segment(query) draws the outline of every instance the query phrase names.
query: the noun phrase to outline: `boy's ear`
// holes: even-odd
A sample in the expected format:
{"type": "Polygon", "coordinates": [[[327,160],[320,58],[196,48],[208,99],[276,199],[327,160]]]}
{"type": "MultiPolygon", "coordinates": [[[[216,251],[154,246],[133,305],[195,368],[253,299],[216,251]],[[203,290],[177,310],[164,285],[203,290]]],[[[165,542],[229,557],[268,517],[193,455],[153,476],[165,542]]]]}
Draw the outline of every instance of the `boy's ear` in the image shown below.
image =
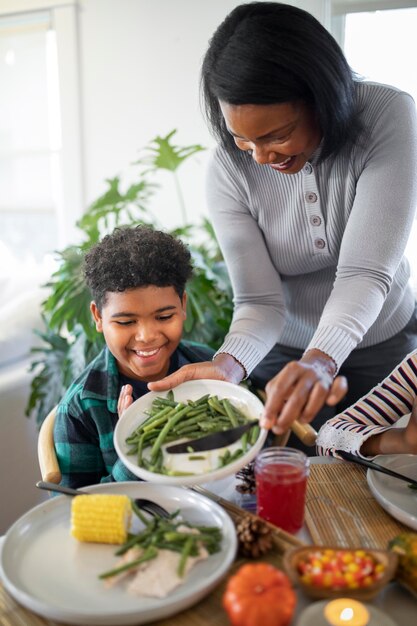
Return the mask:
{"type": "Polygon", "coordinates": [[[98,332],[103,332],[102,318],[98,308],[94,300],[90,304],[90,310],[98,332]]]}
{"type": "Polygon", "coordinates": [[[182,299],[182,303],[183,315],[184,320],[185,320],[187,315],[186,314],[187,295],[185,291],[184,292],[182,299]]]}

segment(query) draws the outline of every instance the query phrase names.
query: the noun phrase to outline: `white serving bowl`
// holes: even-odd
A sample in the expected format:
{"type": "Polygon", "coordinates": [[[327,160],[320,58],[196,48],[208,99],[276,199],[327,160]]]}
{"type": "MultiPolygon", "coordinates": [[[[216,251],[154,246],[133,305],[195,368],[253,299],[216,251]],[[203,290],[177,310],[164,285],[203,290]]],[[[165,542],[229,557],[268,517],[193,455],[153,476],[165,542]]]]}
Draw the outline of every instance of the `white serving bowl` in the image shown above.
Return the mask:
{"type": "MultiPolygon", "coordinates": [[[[263,446],[268,431],[261,428],[257,440],[244,454],[234,461],[222,467],[217,467],[219,456],[223,454],[227,448],[232,452],[240,445],[239,441],[226,447],[204,453],[208,458],[204,461],[189,461],[189,454],[168,454],[164,449],[164,464],[174,471],[188,472],[193,470],[193,475],[175,476],[152,472],[137,465],[136,456],[127,454],[130,447],[125,441],[137,427],[149,417],[144,411],[149,409],[154,399],[159,396],[165,397],[168,392],[150,392],[137,400],[127,409],[117,423],[114,434],[114,440],[115,448],[119,457],[127,468],[136,476],[146,481],[175,485],[188,485],[205,483],[223,478],[235,473],[253,459],[263,446]]],[[[214,380],[196,380],[184,383],[173,389],[175,401],[197,400],[205,394],[216,395],[220,398],[227,398],[245,414],[248,419],[259,419],[263,410],[263,404],[255,395],[244,387],[226,382],[214,380]]]]}

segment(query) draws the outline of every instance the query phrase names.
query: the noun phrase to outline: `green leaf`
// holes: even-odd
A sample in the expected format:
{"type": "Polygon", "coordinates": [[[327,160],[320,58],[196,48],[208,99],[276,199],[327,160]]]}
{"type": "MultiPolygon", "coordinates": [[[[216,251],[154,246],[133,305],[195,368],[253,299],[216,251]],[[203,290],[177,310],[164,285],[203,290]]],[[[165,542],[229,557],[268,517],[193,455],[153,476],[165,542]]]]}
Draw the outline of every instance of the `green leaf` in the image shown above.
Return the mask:
{"type": "Polygon", "coordinates": [[[144,154],[138,163],[149,165],[153,171],[160,169],[175,172],[184,161],[199,152],[205,150],[204,146],[197,144],[179,147],[170,142],[177,130],[175,129],[164,137],[156,136],[148,145],[144,150],[144,154]]]}

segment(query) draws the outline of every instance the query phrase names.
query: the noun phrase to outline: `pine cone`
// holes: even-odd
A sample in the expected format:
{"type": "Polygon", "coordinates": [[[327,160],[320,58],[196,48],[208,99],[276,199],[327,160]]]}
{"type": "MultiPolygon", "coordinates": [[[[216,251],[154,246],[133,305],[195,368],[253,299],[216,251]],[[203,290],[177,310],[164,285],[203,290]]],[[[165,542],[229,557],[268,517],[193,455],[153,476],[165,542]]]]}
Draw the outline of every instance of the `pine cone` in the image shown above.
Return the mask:
{"type": "Polygon", "coordinates": [[[236,490],[240,493],[248,494],[252,494],[256,493],[256,486],[254,466],[254,462],[251,462],[236,473],[236,478],[243,482],[236,484],[236,490]]]}
{"type": "Polygon", "coordinates": [[[244,515],[236,525],[236,532],[239,544],[239,552],[244,556],[252,558],[257,558],[266,553],[273,547],[273,541],[271,529],[261,520],[252,518],[250,515],[244,515]]]}

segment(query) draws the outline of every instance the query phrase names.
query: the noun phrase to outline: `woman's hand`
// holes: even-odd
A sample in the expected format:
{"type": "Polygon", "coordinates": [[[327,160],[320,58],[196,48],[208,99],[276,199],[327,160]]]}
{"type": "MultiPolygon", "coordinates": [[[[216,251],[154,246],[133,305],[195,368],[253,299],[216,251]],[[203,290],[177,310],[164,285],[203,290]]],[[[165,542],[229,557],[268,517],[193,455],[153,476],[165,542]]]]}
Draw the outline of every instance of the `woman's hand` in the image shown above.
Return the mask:
{"type": "Polygon", "coordinates": [[[298,361],[289,362],[265,387],[267,398],[261,423],[264,428],[271,428],[275,434],[281,434],[287,431],[296,418],[301,422],[311,422],[316,415],[325,404],[333,406],[339,402],[347,392],[347,382],[345,377],[340,376],[333,380],[336,369],[336,365],[330,357],[318,350],[310,350],[298,361]]]}
{"type": "Polygon", "coordinates": [[[129,384],[125,384],[121,389],[120,394],[118,399],[118,403],[117,407],[119,418],[123,415],[124,411],[133,403],[133,387],[129,384]]]}
{"type": "Polygon", "coordinates": [[[365,456],[375,456],[379,454],[417,454],[417,399],[415,397],[409,421],[406,427],[402,428],[391,428],[381,433],[369,437],[362,445],[360,451],[365,456]]]}
{"type": "Polygon", "coordinates": [[[186,381],[201,379],[213,379],[236,383],[237,384],[241,382],[245,375],[244,369],[232,356],[225,353],[221,353],[214,358],[213,361],[209,361],[185,365],[177,371],[170,375],[160,380],[148,384],[148,388],[152,391],[160,392],[171,389],[186,381]]]}

